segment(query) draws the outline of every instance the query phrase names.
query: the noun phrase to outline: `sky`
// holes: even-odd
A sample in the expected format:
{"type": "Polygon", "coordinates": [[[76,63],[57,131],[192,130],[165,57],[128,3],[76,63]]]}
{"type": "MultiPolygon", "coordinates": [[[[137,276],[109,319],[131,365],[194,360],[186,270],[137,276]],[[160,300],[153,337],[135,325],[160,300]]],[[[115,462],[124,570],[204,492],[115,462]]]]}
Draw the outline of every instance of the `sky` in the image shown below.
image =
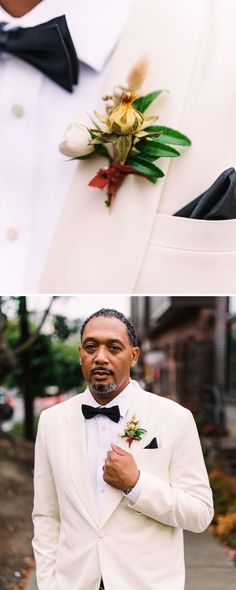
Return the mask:
{"type": "MultiPolygon", "coordinates": [[[[77,295],[75,296],[69,296],[61,297],[55,300],[51,309],[52,313],[64,315],[70,319],[85,318],[102,307],[114,308],[128,316],[130,315],[130,296],[120,295],[77,295]]],[[[28,309],[34,311],[40,311],[46,308],[51,298],[47,296],[36,295],[27,297],[28,309]]]]}

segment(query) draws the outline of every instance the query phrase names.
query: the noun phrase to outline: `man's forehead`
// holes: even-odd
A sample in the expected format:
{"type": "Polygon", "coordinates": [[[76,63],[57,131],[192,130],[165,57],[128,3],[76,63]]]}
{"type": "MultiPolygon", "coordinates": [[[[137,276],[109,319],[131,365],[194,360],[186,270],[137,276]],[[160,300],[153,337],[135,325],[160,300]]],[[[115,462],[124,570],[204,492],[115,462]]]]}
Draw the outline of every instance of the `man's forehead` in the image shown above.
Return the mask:
{"type": "Polygon", "coordinates": [[[112,339],[120,338],[121,339],[128,338],[128,334],[126,325],[119,319],[115,317],[111,316],[99,316],[90,319],[86,325],[84,331],[83,336],[83,340],[88,337],[102,337],[104,334],[104,337],[112,339]]]}

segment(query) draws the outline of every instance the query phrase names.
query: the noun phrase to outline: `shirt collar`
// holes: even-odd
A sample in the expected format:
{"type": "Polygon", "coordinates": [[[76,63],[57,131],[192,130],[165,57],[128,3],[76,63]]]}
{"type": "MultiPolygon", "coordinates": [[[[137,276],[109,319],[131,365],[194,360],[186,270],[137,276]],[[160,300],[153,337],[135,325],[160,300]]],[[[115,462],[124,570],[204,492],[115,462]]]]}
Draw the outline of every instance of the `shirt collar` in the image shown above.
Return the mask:
{"type": "Polygon", "coordinates": [[[58,16],[65,15],[77,54],[80,60],[95,70],[100,71],[117,43],[121,35],[129,13],[137,0],[119,0],[118,4],[115,0],[100,0],[96,2],[92,0],[42,0],[39,4],[34,7],[29,13],[19,18],[15,18],[11,16],[0,6],[0,22],[5,21],[11,24],[26,27],[34,26],[47,21],[58,16]]]}
{"type": "MultiPolygon", "coordinates": [[[[119,407],[120,412],[120,416],[122,417],[126,416],[127,413],[129,408],[131,395],[132,393],[132,382],[129,382],[128,386],[116,397],[110,402],[105,405],[101,406],[101,407],[105,407],[109,408],[118,405],[119,407]]],[[[85,403],[97,408],[98,407],[98,403],[96,401],[93,397],[89,389],[87,389],[85,393],[85,403]]]]}

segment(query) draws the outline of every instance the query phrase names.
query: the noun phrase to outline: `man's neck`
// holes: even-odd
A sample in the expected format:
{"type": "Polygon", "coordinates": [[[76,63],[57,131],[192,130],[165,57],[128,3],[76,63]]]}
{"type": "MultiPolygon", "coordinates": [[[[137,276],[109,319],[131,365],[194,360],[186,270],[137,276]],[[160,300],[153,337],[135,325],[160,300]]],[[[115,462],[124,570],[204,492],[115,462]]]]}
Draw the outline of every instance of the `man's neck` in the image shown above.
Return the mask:
{"type": "Polygon", "coordinates": [[[1,0],[0,3],[4,10],[14,17],[20,17],[31,11],[34,7],[42,1],[43,0],[18,0],[16,3],[16,0],[1,0]]]}

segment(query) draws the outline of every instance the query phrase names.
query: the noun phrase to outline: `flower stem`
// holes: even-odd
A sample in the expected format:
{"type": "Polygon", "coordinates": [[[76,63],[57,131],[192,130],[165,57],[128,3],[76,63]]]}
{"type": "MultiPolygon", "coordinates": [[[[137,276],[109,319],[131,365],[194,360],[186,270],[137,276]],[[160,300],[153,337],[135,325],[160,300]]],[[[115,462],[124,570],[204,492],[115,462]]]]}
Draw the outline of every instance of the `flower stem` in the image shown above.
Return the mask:
{"type": "Polygon", "coordinates": [[[109,210],[109,212],[111,212],[112,200],[112,194],[109,194],[108,192],[107,199],[106,198],[105,203],[109,210]]]}

